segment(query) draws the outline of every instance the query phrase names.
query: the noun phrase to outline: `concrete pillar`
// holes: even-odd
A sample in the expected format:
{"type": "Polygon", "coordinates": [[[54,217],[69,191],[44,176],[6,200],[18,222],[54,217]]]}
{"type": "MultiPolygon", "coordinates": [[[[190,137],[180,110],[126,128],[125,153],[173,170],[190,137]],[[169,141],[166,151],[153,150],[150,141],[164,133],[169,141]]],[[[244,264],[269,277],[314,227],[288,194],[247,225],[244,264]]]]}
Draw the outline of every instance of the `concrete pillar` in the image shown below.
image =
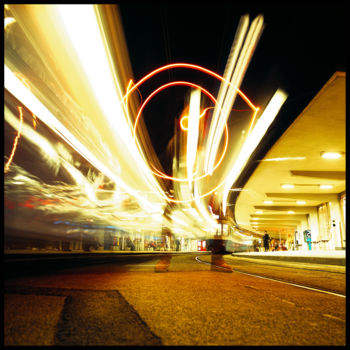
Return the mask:
{"type": "Polygon", "coordinates": [[[330,243],[331,249],[341,249],[345,245],[344,244],[341,231],[341,210],[339,202],[337,198],[329,202],[330,216],[331,224],[330,222],[331,238],[330,243]]]}
{"type": "MultiPolygon", "coordinates": [[[[317,208],[316,208],[311,211],[310,212],[308,218],[309,229],[311,230],[311,240],[314,241],[318,241],[319,235],[319,226],[318,219],[317,208]]],[[[311,248],[315,248],[314,246],[311,248]]]]}

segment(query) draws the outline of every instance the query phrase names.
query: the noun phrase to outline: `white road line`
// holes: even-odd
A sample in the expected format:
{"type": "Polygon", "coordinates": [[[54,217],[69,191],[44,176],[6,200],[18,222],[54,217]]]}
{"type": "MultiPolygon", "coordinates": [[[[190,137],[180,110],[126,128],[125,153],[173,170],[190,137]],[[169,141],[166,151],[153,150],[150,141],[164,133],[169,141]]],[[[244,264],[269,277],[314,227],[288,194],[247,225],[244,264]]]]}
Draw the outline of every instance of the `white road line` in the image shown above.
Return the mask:
{"type": "MultiPolygon", "coordinates": [[[[346,298],[346,296],[342,294],[337,293],[315,288],[305,286],[289,282],[283,281],[276,279],[265,277],[258,275],[248,273],[240,271],[233,269],[233,272],[235,272],[251,276],[272,281],[281,283],[297,287],[314,291],[329,294],[341,297],[346,298]]],[[[196,257],[197,262],[203,263],[211,265],[211,263],[208,263],[201,260],[196,257]]]]}
{"type": "Polygon", "coordinates": [[[157,265],[148,265],[134,264],[128,264],[123,266],[144,266],[142,267],[146,266],[150,266],[153,267],[157,265]]]}

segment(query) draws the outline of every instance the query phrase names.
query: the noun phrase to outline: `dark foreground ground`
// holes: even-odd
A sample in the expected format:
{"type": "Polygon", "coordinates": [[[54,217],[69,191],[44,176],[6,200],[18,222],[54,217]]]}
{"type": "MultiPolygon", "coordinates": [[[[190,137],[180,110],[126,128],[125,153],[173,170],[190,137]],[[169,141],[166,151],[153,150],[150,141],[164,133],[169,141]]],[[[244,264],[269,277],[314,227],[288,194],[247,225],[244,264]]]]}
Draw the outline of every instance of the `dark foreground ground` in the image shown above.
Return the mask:
{"type": "Polygon", "coordinates": [[[4,314],[4,345],[229,345],[346,345],[345,280],[345,266],[284,262],[265,262],[239,257],[225,256],[225,261],[233,266],[234,271],[230,273],[210,269],[211,256],[206,254],[180,254],[173,256],[167,273],[155,273],[154,268],[159,259],[157,255],[139,260],[136,256],[122,261],[64,269],[38,275],[13,277],[5,279],[4,314]],[[274,278],[293,283],[288,284],[254,276],[253,274],[269,278],[274,278]],[[292,284],[306,285],[309,289],[300,288],[292,284]],[[321,289],[335,293],[324,293],[316,289],[321,289]]]}

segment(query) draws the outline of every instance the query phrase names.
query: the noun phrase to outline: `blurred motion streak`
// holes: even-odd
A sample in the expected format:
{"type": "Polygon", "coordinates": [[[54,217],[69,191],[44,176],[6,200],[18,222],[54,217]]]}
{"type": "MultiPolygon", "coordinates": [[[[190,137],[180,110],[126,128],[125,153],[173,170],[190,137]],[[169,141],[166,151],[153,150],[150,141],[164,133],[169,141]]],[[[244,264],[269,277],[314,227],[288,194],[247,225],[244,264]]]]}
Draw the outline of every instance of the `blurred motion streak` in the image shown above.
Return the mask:
{"type": "Polygon", "coordinates": [[[232,168],[230,173],[226,179],[223,194],[223,211],[225,214],[226,210],[228,193],[237,178],[245,165],[249,159],[250,156],[257,146],[263,137],[269,127],[275,118],[277,114],[287,97],[287,95],[281,90],[277,90],[262,114],[251,133],[247,138],[233,167],[232,168]]]}
{"type": "MultiPolygon", "coordinates": [[[[240,85],[262,31],[263,27],[263,16],[261,15],[255,18],[250,27],[248,34],[246,35],[248,28],[249,20],[249,16],[246,15],[241,18],[226,66],[224,76],[224,81],[230,81],[231,85],[222,84],[219,91],[218,100],[219,105],[223,106],[221,110],[215,109],[213,119],[209,132],[207,144],[207,151],[205,165],[206,172],[212,173],[216,154],[223,131],[224,125],[229,117],[231,109],[236,97],[236,92],[240,85]],[[232,89],[233,85],[237,89],[232,89]]],[[[258,109],[254,107],[254,114],[248,132],[249,133],[255,120],[258,109]]]]}
{"type": "MultiPolygon", "coordinates": [[[[60,222],[73,225],[95,222],[95,226],[116,227],[145,234],[151,232],[160,233],[165,226],[184,237],[208,237],[223,229],[218,215],[226,212],[228,193],[246,164],[286,99],[286,95],[279,89],[259,117],[259,110],[239,88],[263,28],[263,16],[259,16],[249,25],[249,15],[242,16],[223,76],[195,64],[183,63],[169,64],[154,70],[134,84],[132,73],[117,6],[108,5],[27,5],[11,4],[5,8],[12,15],[5,18],[5,120],[7,127],[17,131],[10,154],[5,163],[5,206],[7,211],[6,224],[25,227],[29,209],[35,213],[37,228],[43,222],[48,226],[55,223],[51,231],[61,232],[60,222]],[[172,157],[173,165],[172,174],[165,173],[149,139],[142,114],[149,101],[163,90],[181,85],[190,89],[189,99],[176,123],[174,139],[177,146],[172,157]],[[160,73],[171,69],[189,69],[196,70],[220,81],[220,87],[217,99],[199,84],[185,81],[173,81],[158,87],[144,99],[139,89],[143,83],[160,73]],[[20,136],[23,136],[22,157],[14,157],[20,136]],[[233,108],[237,94],[245,105],[241,108],[233,108]],[[35,155],[39,161],[27,162],[23,154],[35,155]],[[19,112],[19,122],[14,113],[16,107],[19,112]],[[171,203],[171,212],[164,216],[171,203]]],[[[239,240],[248,240],[247,236],[235,230],[239,240]]],[[[66,229],[72,233],[77,227],[66,229]]]]}

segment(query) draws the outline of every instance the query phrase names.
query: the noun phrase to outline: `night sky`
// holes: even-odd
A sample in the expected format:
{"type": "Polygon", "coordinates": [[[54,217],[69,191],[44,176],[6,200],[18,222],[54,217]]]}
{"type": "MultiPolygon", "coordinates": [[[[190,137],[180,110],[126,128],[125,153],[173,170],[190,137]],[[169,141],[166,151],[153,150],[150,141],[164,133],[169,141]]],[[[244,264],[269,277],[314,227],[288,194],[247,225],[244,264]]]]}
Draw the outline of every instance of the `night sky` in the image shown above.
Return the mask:
{"type": "MultiPolygon", "coordinates": [[[[135,81],[162,65],[179,62],[184,62],[197,64],[223,75],[224,70],[240,17],[248,12],[251,21],[259,14],[263,14],[265,26],[241,86],[241,90],[246,93],[255,105],[264,107],[277,89],[282,87],[288,94],[288,99],[279,114],[278,119],[293,119],[300,113],[336,70],[345,71],[346,51],[346,9],[344,1],[296,1],[260,2],[217,1],[207,2],[193,1],[161,2],[140,2],[126,1],[119,5],[135,81]]],[[[183,108],[187,89],[178,87],[166,91],[149,105],[144,113],[145,121],[155,149],[158,154],[162,153],[173,134],[174,126],[174,118],[179,116],[183,108]]],[[[142,88],[141,92],[144,98],[155,88],[166,82],[182,79],[199,83],[216,95],[220,84],[212,78],[186,70],[173,70],[164,73],[142,88]]]]}

